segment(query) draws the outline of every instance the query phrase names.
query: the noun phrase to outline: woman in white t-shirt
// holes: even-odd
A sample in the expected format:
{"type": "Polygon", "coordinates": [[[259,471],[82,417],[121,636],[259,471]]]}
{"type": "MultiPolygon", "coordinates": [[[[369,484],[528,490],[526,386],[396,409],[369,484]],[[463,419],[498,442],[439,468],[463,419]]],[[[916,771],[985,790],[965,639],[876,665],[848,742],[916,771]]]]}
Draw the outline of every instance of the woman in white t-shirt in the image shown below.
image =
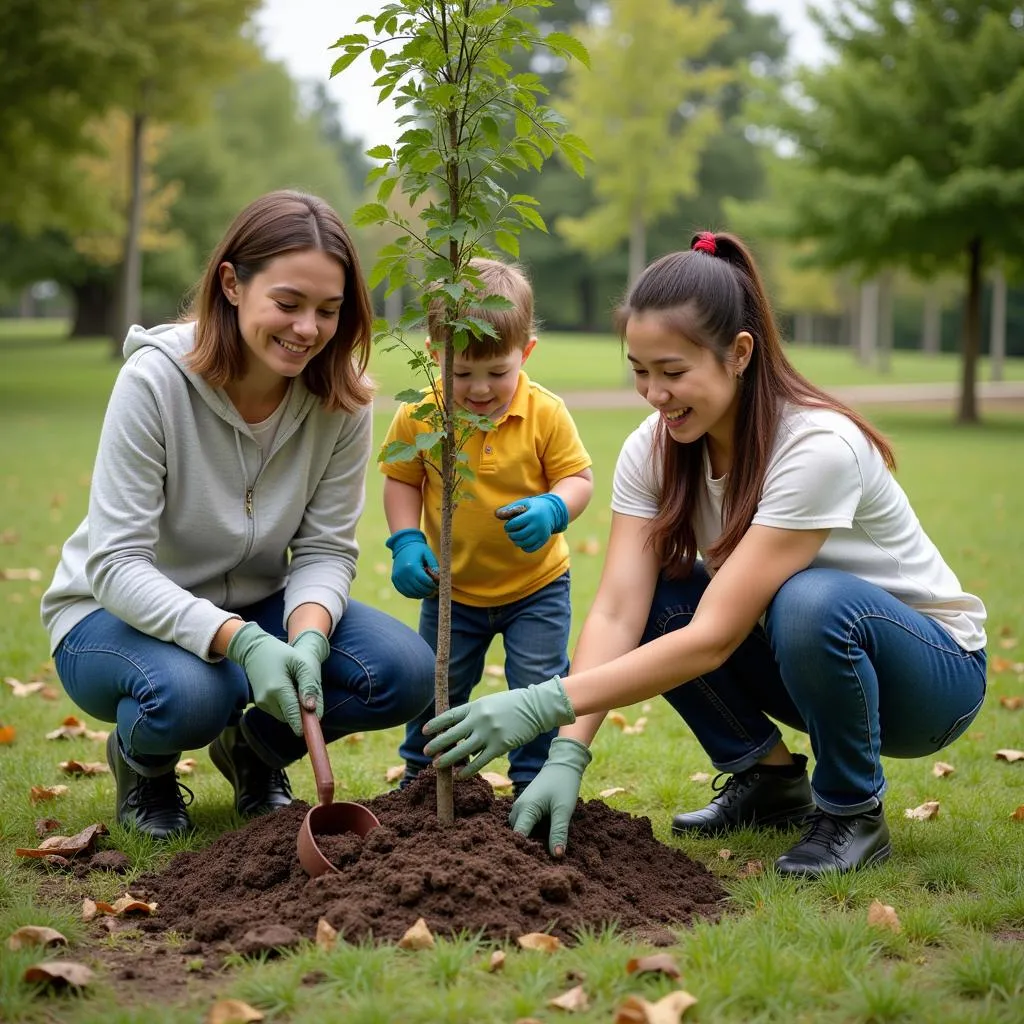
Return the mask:
{"type": "Polygon", "coordinates": [[[746,826],[807,826],[802,838],[775,863],[779,872],[800,877],[864,867],[890,855],[890,839],[881,804],[886,785],[880,757],[920,757],[954,741],[976,716],[985,695],[985,606],[962,587],[925,532],[891,471],[895,462],[889,444],[860,416],[802,378],[786,359],[758,271],[743,244],[733,236],[706,232],[695,237],[691,250],[669,254],[648,267],[633,286],[618,316],[638,390],[656,411],[625,441],[615,470],[611,535],[599,590],[582,630],[569,677],[482,698],[431,720],[429,752],[441,766],[475,755],[463,776],[554,725],[563,726],[541,773],[512,807],[512,826],[525,834],[550,815],[549,847],[562,854],[592,740],[607,710],[662,694],[686,721],[726,781],[708,807],[675,816],[672,830],[713,836],[746,826]],[[804,756],[789,753],[776,722],[809,732],[815,763],[809,780],[804,756]]]}

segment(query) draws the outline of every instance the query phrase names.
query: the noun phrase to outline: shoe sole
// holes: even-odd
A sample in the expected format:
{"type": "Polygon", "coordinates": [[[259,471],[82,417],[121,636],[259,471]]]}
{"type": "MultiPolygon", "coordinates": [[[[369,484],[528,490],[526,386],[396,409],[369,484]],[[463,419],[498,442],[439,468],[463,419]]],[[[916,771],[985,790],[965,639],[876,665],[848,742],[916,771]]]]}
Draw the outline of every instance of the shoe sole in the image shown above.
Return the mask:
{"type": "Polygon", "coordinates": [[[813,803],[799,811],[770,816],[747,823],[732,825],[711,829],[698,825],[690,826],[671,826],[672,833],[681,836],[691,836],[695,835],[708,838],[716,838],[746,829],[762,829],[769,828],[781,831],[794,827],[802,826],[817,809],[813,803]]]}

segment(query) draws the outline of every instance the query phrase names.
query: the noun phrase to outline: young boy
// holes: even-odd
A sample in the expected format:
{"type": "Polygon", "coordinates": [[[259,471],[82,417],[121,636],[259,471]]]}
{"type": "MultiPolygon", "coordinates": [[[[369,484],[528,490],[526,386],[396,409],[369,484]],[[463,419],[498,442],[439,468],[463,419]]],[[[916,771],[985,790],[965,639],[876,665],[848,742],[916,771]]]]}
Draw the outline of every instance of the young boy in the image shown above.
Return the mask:
{"type": "MultiPolygon", "coordinates": [[[[562,400],[528,378],[522,367],[536,345],[532,288],[520,269],[492,260],[471,261],[480,278],[479,295],[499,295],[512,303],[512,309],[470,311],[493,326],[498,336],[475,338],[453,361],[455,405],[489,419],[493,429],[476,431],[463,448],[475,477],[454,512],[452,552],[452,627],[449,684],[451,705],[466,702],[482,675],[487,651],[495,635],[503,635],[508,686],[519,688],[567,673],[571,614],[568,546],[561,532],[587,507],[593,488],[590,457],[562,400]]],[[[435,552],[439,549],[441,491],[439,474],[421,458],[410,462],[385,463],[384,508],[391,535],[386,543],[393,556],[392,583],[403,596],[422,599],[419,633],[436,651],[438,618],[435,552]]],[[[545,762],[554,730],[509,753],[510,773],[516,796],[531,782],[545,762]]],[[[429,764],[422,727],[435,713],[432,705],[409,724],[400,752],[406,763],[404,786],[429,764]]],[[[408,443],[431,426],[412,417],[417,405],[402,405],[392,421],[385,444],[397,439],[408,443]]],[[[433,337],[442,337],[443,303],[431,307],[427,325],[433,337]]],[[[443,366],[443,352],[432,350],[433,357],[443,366]]]]}

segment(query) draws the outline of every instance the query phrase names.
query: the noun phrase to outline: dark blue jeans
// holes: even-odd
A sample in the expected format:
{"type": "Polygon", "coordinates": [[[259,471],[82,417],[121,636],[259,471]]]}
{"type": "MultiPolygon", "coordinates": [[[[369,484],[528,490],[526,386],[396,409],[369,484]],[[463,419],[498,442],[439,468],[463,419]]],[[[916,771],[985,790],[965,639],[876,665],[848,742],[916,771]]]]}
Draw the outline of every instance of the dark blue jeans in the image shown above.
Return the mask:
{"type": "MultiPolygon", "coordinates": [[[[932,754],[960,737],[980,710],[986,687],[986,652],[965,652],[941,626],[880,588],[842,571],[812,568],[795,574],[782,586],[767,610],[764,629],[757,627],[721,668],[668,691],[664,696],[687,723],[718,770],[736,773],[752,766],[782,739],[776,720],[809,734],[815,762],[811,786],[816,804],[827,812],[848,816],[877,807],[886,788],[881,756],[909,758],[932,754]]],[[[642,643],[687,625],[710,579],[699,562],[687,581],[659,580],[642,643]]]]}
{"type": "MultiPolygon", "coordinates": [[[[226,726],[238,724],[244,715],[244,733],[261,757],[273,767],[284,767],[306,754],[305,742],[286,725],[254,706],[244,710],[253,698],[243,669],[226,659],[210,664],[180,647],[146,635],[101,609],[74,626],[55,651],[56,670],[70,698],[85,712],[103,721],[116,722],[121,748],[128,762],[142,775],[160,774],[176,763],[182,751],[201,748],[215,739],[226,726]]],[[[369,731],[397,726],[420,713],[433,696],[433,652],[412,629],[381,612],[351,599],[331,639],[331,653],[323,667],[324,713],[321,724],[327,743],[356,731],[369,731]]],[[[252,606],[235,610],[244,619],[254,621],[268,632],[282,639],[283,596],[280,592],[252,606]]]]}
{"type": "MultiPolygon", "coordinates": [[[[468,701],[472,690],[482,677],[487,651],[495,636],[502,635],[505,651],[505,674],[509,687],[514,689],[545,681],[556,675],[564,676],[570,667],[567,652],[571,620],[570,577],[568,572],[531,595],[503,605],[483,608],[452,602],[451,657],[449,671],[449,702],[453,707],[468,701]]],[[[518,785],[530,783],[545,763],[551,741],[558,730],[551,730],[509,753],[510,779],[518,785]]],[[[398,751],[412,772],[417,772],[431,761],[422,751],[428,739],[422,732],[422,726],[435,714],[432,703],[426,711],[409,722],[405,740],[398,751]]],[[[438,600],[433,598],[422,601],[419,631],[424,640],[436,647],[438,615],[438,600]]]]}

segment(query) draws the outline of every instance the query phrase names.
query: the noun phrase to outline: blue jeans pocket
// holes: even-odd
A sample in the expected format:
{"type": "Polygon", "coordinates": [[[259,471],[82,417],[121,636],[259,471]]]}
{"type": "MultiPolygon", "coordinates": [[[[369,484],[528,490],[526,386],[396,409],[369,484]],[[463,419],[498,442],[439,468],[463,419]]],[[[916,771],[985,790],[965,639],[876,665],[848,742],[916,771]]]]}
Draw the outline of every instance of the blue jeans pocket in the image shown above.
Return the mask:
{"type": "Polygon", "coordinates": [[[985,693],[970,711],[955,720],[949,730],[936,741],[935,751],[940,750],[951,744],[965,732],[979,712],[985,699],[985,693]]]}

